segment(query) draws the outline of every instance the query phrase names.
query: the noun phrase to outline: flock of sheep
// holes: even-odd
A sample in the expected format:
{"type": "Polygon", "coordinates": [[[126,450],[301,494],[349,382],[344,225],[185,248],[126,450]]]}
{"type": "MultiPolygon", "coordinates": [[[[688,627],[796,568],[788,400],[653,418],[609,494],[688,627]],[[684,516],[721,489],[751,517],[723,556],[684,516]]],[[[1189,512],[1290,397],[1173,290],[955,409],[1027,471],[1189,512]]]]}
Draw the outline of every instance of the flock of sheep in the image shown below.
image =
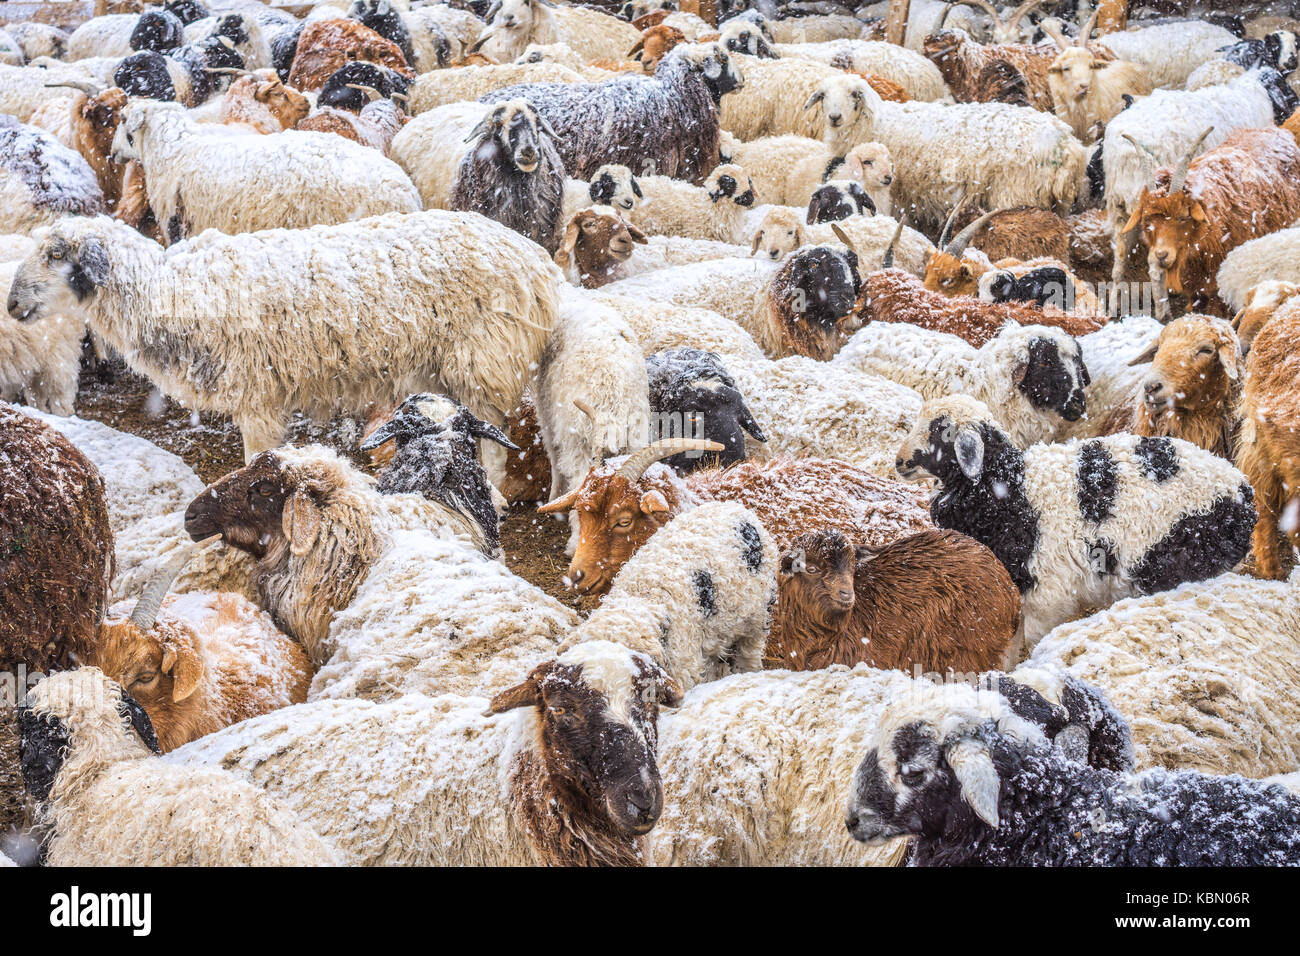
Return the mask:
{"type": "Polygon", "coordinates": [[[70,865],[396,864],[701,865],[1300,865],[1300,402],[1300,22],[1285,2],[1160,14],[1139,2],[911,3],[901,45],[885,40],[888,3],[722,2],[714,24],[665,0],[571,5],[550,0],[325,0],[300,16],[253,0],[123,0],[68,33],[34,21],[0,28],[0,502],[0,689],[17,707],[26,825],[0,837],[0,860],[70,865]],[[118,361],[185,408],[229,419],[240,431],[246,464],[206,487],[184,461],[141,438],[74,415],[81,370],[118,361]],[[513,505],[567,530],[567,586],[594,608],[583,614],[507,568],[501,517],[513,505]],[[294,415],[354,418],[361,438],[337,446],[284,444],[294,415]]]}

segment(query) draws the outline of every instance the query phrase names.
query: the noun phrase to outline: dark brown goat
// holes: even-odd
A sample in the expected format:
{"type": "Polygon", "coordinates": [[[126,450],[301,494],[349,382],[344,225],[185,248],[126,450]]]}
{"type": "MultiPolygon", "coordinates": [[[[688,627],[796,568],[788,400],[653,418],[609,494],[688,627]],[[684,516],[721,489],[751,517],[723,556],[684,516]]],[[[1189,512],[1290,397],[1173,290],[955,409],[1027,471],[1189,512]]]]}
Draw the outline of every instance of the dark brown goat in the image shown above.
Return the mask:
{"type": "Polygon", "coordinates": [[[114,540],[109,524],[102,478],[93,463],[58,431],[0,402],[0,669],[11,671],[24,663],[30,672],[75,667],[85,661],[107,609],[108,590],[114,567],[114,540]]]}
{"type": "Polygon", "coordinates": [[[875,551],[853,548],[839,531],[825,530],[800,535],[782,558],[778,580],[778,599],[765,654],[765,667],[805,670],[865,662],[874,667],[924,673],[978,672],[1010,665],[1006,659],[1020,616],[1020,595],[1003,565],[991,551],[971,538],[951,530],[927,530],[890,543],[875,551]]]}

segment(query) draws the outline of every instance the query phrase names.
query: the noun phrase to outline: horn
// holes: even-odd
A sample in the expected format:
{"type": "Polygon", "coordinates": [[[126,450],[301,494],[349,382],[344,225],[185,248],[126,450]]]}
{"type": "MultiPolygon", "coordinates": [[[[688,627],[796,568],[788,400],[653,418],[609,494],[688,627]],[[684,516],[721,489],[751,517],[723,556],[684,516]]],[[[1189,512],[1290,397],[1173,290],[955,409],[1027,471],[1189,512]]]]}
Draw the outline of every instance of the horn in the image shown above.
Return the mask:
{"type": "Polygon", "coordinates": [[[1171,178],[1169,190],[1170,195],[1183,190],[1187,174],[1191,163],[1199,148],[1214,129],[1214,127],[1209,127],[1201,134],[1192,146],[1180,160],[1171,178]]]}
{"type": "Polygon", "coordinates": [[[1155,179],[1155,167],[1160,164],[1158,158],[1147,148],[1142,144],[1135,140],[1130,134],[1122,133],[1122,137],[1129,141],[1132,145],[1139,149],[1145,157],[1144,161],[1149,184],[1148,189],[1154,189],[1156,184],[1155,179]]]}
{"type": "Polygon", "coordinates": [[[852,252],[857,253],[851,240],[848,236],[837,223],[831,223],[831,230],[840,241],[852,252]]]}
{"type": "Polygon", "coordinates": [[[943,31],[947,19],[952,10],[958,5],[956,2],[947,2],[934,31],[936,34],[943,31]]]}
{"type": "Polygon", "coordinates": [[[366,93],[369,101],[372,102],[382,98],[382,94],[377,90],[369,86],[349,83],[344,85],[348,88],[364,92],[366,93]]]}
{"type": "Polygon", "coordinates": [[[222,535],[218,534],[205,539],[194,547],[186,548],[181,556],[168,563],[147,582],[130,615],[130,621],[142,630],[150,630],[153,626],[162,603],[176,578],[185,568],[197,553],[215,541],[219,541],[222,535]]]}
{"type": "Polygon", "coordinates": [[[1019,23],[1026,15],[1040,5],[1044,0],[1026,0],[1026,2],[1021,4],[1012,14],[1006,25],[1008,30],[1013,30],[1017,28],[1019,23]]]}
{"type": "Polygon", "coordinates": [[[1005,210],[1000,209],[983,214],[967,226],[956,236],[952,240],[944,251],[955,258],[960,259],[965,250],[980,228],[992,218],[1005,210]]]}
{"type": "Polygon", "coordinates": [[[681,438],[668,438],[659,440],[631,454],[618,470],[617,475],[630,482],[636,482],[650,465],[673,455],[687,451],[721,451],[725,448],[722,444],[708,440],[681,438]]]}
{"type": "Polygon", "coordinates": [[[204,69],[206,73],[241,75],[252,75],[253,71],[240,68],[219,68],[205,67],[204,69]]]}
{"type": "Polygon", "coordinates": [[[900,216],[898,220],[897,225],[884,254],[882,261],[882,270],[892,268],[895,252],[896,245],[901,235],[904,225],[904,217],[900,216]]]}
{"type": "Polygon", "coordinates": [[[1086,47],[1097,22],[1100,10],[1099,6],[1085,22],[1080,29],[1078,37],[1078,45],[1086,47]]]}
{"type": "Polygon", "coordinates": [[[47,83],[43,85],[47,88],[70,88],[75,89],[83,93],[88,97],[93,97],[98,95],[102,90],[96,85],[89,81],[67,80],[69,81],[47,83]]]}
{"type": "Polygon", "coordinates": [[[1002,20],[999,14],[992,4],[984,0],[954,0],[957,4],[977,7],[983,10],[993,18],[995,27],[1000,27],[1004,25],[1002,20]]]}
{"type": "Polygon", "coordinates": [[[1060,51],[1064,51],[1070,48],[1072,44],[1069,38],[1054,25],[1050,23],[1046,19],[1039,23],[1039,27],[1054,41],[1060,51]]]}
{"type": "Polygon", "coordinates": [[[964,204],[967,192],[966,186],[964,185],[945,223],[940,235],[938,243],[938,248],[942,250],[946,248],[949,240],[952,225],[958,213],[964,204]]]}
{"type": "Polygon", "coordinates": [[[584,414],[590,419],[593,424],[597,424],[597,418],[595,412],[588,403],[581,399],[574,399],[573,404],[584,414]]]}

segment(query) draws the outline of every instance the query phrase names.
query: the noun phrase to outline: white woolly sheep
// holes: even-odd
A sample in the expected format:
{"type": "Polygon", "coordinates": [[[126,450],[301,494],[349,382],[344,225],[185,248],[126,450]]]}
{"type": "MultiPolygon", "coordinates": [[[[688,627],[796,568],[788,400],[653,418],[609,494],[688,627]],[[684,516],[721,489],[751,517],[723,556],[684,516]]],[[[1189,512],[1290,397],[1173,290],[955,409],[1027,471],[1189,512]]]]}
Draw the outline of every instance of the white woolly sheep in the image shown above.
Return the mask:
{"type": "Polygon", "coordinates": [[[55,866],[138,866],[337,865],[335,849],[278,800],[223,769],[180,767],[155,758],[159,746],[145,711],[97,668],[87,667],[50,676],[30,690],[19,717],[23,736],[23,772],[28,793],[38,802],[37,824],[47,842],[46,863],[55,866]]]}
{"type": "Polygon", "coordinates": [[[732,358],[753,361],[763,361],[763,353],[750,335],[736,323],[711,310],[607,293],[602,289],[590,295],[595,299],[614,307],[634,331],[643,352],[647,357],[665,349],[683,346],[692,346],[717,353],[726,360],[732,358]]]}
{"type": "Polygon", "coordinates": [[[808,59],[829,65],[837,69],[859,74],[875,74],[901,86],[911,100],[930,102],[945,100],[950,94],[938,68],[918,52],[885,42],[849,39],[816,43],[776,44],[771,48],[779,57],[790,59],[808,59]]]}
{"type": "Polygon", "coordinates": [[[137,100],[125,107],[112,148],[117,161],[138,160],[145,169],[147,194],[166,241],[174,243],[212,227],[230,235],[274,228],[290,229],[341,223],[386,213],[416,212],[422,208],[418,192],[399,166],[357,143],[324,133],[286,131],[271,137],[196,124],[178,104],[137,100]]]}
{"type": "Polygon", "coordinates": [[[647,233],[732,243],[737,241],[744,229],[745,213],[755,202],[755,190],[745,170],[733,163],[716,166],[699,187],[677,178],[654,175],[637,178],[643,198],[628,218],[647,233]]]}
{"type": "Polygon", "coordinates": [[[997,425],[987,406],[964,395],[928,401],[910,435],[898,451],[897,470],[905,479],[932,474],[942,485],[930,508],[936,525],[969,534],[991,549],[1007,568],[1022,595],[1024,638],[1032,647],[1054,626],[1125,597],[1160,591],[1222,573],[1246,556],[1255,521],[1252,489],[1240,471],[1205,450],[1181,440],[1120,435],[1063,444],[1039,444],[1021,452],[997,425]]]}
{"type": "Polygon", "coordinates": [[[1217,280],[1219,297],[1235,312],[1245,308],[1251,291],[1262,283],[1271,280],[1300,284],[1300,226],[1294,226],[1244,243],[1228,253],[1218,271],[1217,280]]]}
{"type": "Polygon", "coordinates": [[[511,230],[476,214],[433,211],[409,215],[389,215],[341,225],[224,236],[212,231],[168,251],[108,217],[66,219],[48,231],[39,250],[21,265],[9,295],[8,312],[26,322],[54,312],[86,317],[92,329],[165,392],[190,407],[230,415],[240,427],[247,457],[278,443],[295,408],[325,419],[337,407],[360,413],[370,402],[397,402],[416,391],[437,390],[463,401],[478,417],[498,425],[518,402],[531,366],[539,358],[554,321],[562,275],[539,247],[511,230]],[[216,283],[213,276],[241,276],[234,282],[216,283]],[[343,343],[337,336],[344,324],[352,330],[343,343]],[[394,255],[410,267],[394,271],[394,255]],[[423,335],[413,321],[432,323],[423,335]],[[293,359],[269,359],[281,350],[293,359]]]}
{"type": "Polygon", "coordinates": [[[408,90],[408,110],[414,116],[436,107],[464,101],[474,101],[495,90],[521,83],[576,83],[584,81],[584,77],[570,68],[552,63],[542,63],[481,65],[467,66],[421,74],[408,90]]]}
{"type": "Polygon", "coordinates": [[[1238,38],[1225,28],[1205,21],[1184,20],[1176,22],[1160,24],[1107,34],[1094,41],[1109,50],[1120,60],[1136,64],[1145,70],[1152,86],[1159,90],[1178,90],[1183,88],[1192,72],[1207,61],[1215,58],[1222,47],[1236,43],[1238,38]]]}
{"type": "MultiPolygon", "coordinates": [[[[77,391],[82,341],[85,335],[85,322],[58,314],[29,325],[21,324],[7,317],[0,320],[0,387],[0,401],[15,403],[23,402],[40,410],[58,415],[72,414],[77,391]]],[[[8,288],[18,267],[18,262],[0,262],[0,288],[8,288]]]]}
{"type": "Polygon", "coordinates": [[[656,760],[658,707],[679,704],[682,693],[673,680],[645,656],[608,642],[593,640],[542,663],[493,698],[446,695],[432,699],[412,694],[391,702],[317,701],[260,717],[182,748],[164,759],[188,767],[218,766],[264,789],[333,841],[345,862],[356,865],[640,865],[646,862],[644,835],[660,817],[664,800],[656,760]]]}
{"type": "Polygon", "coordinates": [[[94,172],[82,156],[42,129],[10,122],[8,117],[0,116],[0,233],[29,233],[66,215],[93,215],[104,211],[104,198],[94,172]]]}
{"type": "Polygon", "coordinates": [[[608,164],[598,168],[592,175],[590,182],[571,178],[566,179],[564,188],[562,222],[567,224],[578,210],[595,205],[611,206],[620,216],[632,218],[633,211],[643,197],[638,178],[624,165],[608,164]]]}
{"type": "Polygon", "coordinates": [[[774,135],[796,135],[820,140],[822,131],[817,115],[808,108],[824,83],[847,76],[842,72],[824,63],[794,58],[769,60],[735,54],[734,58],[744,78],[744,87],[723,98],[720,114],[720,126],[743,142],[774,135]]]}
{"type": "Polygon", "coordinates": [[[512,61],[523,53],[529,44],[566,43],[588,62],[598,59],[622,57],[640,38],[640,32],[629,23],[598,10],[584,7],[558,6],[545,0],[496,0],[485,16],[488,25],[481,35],[477,50],[502,62],[512,61]]]}

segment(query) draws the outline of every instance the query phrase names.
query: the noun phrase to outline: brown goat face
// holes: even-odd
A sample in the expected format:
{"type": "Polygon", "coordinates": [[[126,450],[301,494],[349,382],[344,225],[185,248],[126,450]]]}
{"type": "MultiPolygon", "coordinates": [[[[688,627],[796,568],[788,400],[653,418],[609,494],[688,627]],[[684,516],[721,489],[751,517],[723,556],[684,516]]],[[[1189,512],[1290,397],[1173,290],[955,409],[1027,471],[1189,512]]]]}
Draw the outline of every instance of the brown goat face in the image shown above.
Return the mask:
{"type": "Polygon", "coordinates": [[[1126,226],[1125,232],[1140,224],[1143,242],[1148,247],[1150,263],[1165,273],[1165,280],[1168,291],[1179,294],[1183,292],[1181,272],[1188,250],[1193,249],[1204,239],[1208,232],[1207,215],[1201,203],[1180,192],[1172,196],[1152,197],[1144,190],[1137,209],[1126,226]]]}
{"type": "Polygon", "coordinates": [[[927,264],[923,286],[928,290],[948,296],[979,295],[979,276],[971,263],[963,259],[958,259],[944,251],[938,251],[931,256],[927,264]]]}
{"type": "Polygon", "coordinates": [[[644,490],[616,475],[597,486],[593,493],[583,493],[576,505],[579,523],[579,540],[567,574],[572,586],[580,593],[598,595],[608,590],[616,573],[670,517],[666,496],[656,489],[644,490]]]}
{"type": "MultiPolygon", "coordinates": [[[[244,551],[261,561],[275,543],[283,543],[287,538],[298,554],[308,529],[295,526],[310,520],[305,514],[294,515],[294,508],[286,507],[291,492],[285,485],[282,463],[273,452],[262,452],[246,466],[220,479],[195,498],[186,509],[185,529],[196,542],[219,533],[225,543],[244,551]],[[299,544],[294,546],[293,537],[299,538],[299,544]]],[[[309,510],[299,502],[298,512],[309,510]]]]}
{"type": "Polygon", "coordinates": [[[52,314],[71,313],[92,298],[99,288],[109,280],[109,262],[105,250],[96,238],[70,239],[60,235],[54,227],[37,248],[19,268],[14,277],[7,300],[8,313],[18,322],[29,323],[52,314]]]}
{"type": "MultiPolygon", "coordinates": [[[[1226,338],[1212,339],[1203,336],[1190,342],[1179,335],[1161,335],[1161,342],[1143,384],[1143,400],[1152,416],[1179,411],[1197,411],[1218,406],[1230,389],[1230,380],[1239,360],[1235,343],[1226,338]]],[[[1180,327],[1173,327],[1175,332],[1183,331],[1180,327]]]]}
{"type": "Polygon", "coordinates": [[[855,566],[854,551],[842,534],[832,531],[800,536],[782,558],[779,577],[779,600],[795,604],[821,628],[836,632],[842,629],[854,607],[855,599],[854,576],[855,566]]]}

